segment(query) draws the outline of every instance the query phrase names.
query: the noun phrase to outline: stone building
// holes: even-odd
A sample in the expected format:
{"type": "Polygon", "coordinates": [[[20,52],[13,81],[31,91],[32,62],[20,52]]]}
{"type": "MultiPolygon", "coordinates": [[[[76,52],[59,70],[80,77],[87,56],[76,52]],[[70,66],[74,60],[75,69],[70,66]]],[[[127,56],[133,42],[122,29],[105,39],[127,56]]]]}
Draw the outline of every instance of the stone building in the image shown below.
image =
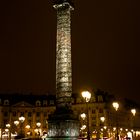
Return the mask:
{"type": "MultiPolygon", "coordinates": [[[[48,126],[47,124],[48,116],[54,112],[56,107],[55,106],[56,102],[55,100],[55,96],[47,94],[34,95],[32,94],[17,94],[19,93],[8,94],[0,94],[0,138],[10,137],[12,139],[16,135],[22,131],[26,136],[31,137],[38,137],[47,134],[48,126]],[[25,116],[25,120],[23,123],[19,121],[19,125],[15,125],[14,121],[18,121],[21,116],[25,116]],[[10,126],[6,125],[10,123],[10,126]],[[8,131],[4,130],[8,129],[8,131]]],[[[108,94],[101,91],[97,91],[94,95],[92,95],[89,104],[88,102],[89,119],[90,135],[92,138],[101,137],[105,136],[106,137],[112,137],[115,133],[116,129],[118,129],[120,135],[126,135],[127,132],[130,131],[134,133],[137,131],[137,136],[140,129],[140,113],[138,105],[136,105],[124,100],[120,101],[120,105],[117,114],[112,106],[112,102],[115,101],[114,96],[108,94]],[[135,116],[132,115],[130,109],[135,107],[137,111],[135,116]],[[101,121],[101,117],[105,117],[105,121],[101,121]],[[117,128],[115,127],[117,122],[117,128]]],[[[84,120],[80,115],[87,112],[87,107],[83,99],[80,94],[72,94],[72,109],[76,115],[80,116],[79,117],[81,129],[83,125],[87,125],[87,121],[86,116],[84,120]]],[[[80,137],[86,137],[86,128],[80,130],[80,137]]]]}

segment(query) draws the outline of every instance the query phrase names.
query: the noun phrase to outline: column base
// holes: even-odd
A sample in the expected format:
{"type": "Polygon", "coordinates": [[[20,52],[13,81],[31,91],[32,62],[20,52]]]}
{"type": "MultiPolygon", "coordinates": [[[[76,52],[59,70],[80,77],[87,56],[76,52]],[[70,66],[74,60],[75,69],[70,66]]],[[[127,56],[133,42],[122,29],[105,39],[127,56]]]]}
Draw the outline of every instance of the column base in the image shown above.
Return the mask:
{"type": "Polygon", "coordinates": [[[48,135],[47,140],[76,140],[79,136],[79,122],[78,117],[74,115],[72,110],[64,108],[58,108],[54,114],[49,117],[48,122],[48,135]]]}
{"type": "Polygon", "coordinates": [[[77,140],[77,138],[67,137],[59,137],[55,138],[57,137],[48,138],[47,136],[46,140],[77,140]]]}

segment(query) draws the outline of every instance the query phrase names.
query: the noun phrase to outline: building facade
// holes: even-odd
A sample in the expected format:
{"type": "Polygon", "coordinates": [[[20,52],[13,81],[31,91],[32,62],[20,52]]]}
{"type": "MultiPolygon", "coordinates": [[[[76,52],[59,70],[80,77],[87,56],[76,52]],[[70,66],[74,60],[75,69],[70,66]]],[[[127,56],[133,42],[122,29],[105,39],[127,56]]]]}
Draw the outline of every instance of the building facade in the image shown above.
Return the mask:
{"type": "MultiPolygon", "coordinates": [[[[0,137],[4,139],[4,138],[8,138],[12,139],[16,135],[22,131],[28,137],[42,137],[46,135],[48,130],[48,126],[47,122],[49,115],[53,114],[56,108],[55,105],[56,101],[55,100],[55,96],[50,96],[46,94],[44,95],[35,95],[29,94],[25,95],[21,94],[1,94],[0,97],[0,137]],[[25,119],[24,122],[20,121],[19,119],[22,115],[25,119]],[[19,125],[14,122],[19,121],[19,125]],[[9,125],[6,124],[11,124],[9,125]]],[[[129,105],[125,106],[123,105],[127,103],[121,102],[117,113],[112,106],[112,102],[116,99],[114,97],[104,93],[100,92],[96,92],[95,94],[91,96],[90,102],[88,104],[89,117],[89,121],[87,124],[87,118],[82,118],[80,115],[87,112],[87,106],[84,101],[80,94],[73,94],[72,99],[72,109],[75,115],[79,116],[81,130],[80,128],[80,137],[86,137],[87,133],[86,126],[88,123],[90,130],[90,135],[92,138],[103,137],[115,137],[116,129],[118,129],[120,137],[124,137],[129,131],[138,136],[140,128],[140,117],[139,108],[136,109],[137,111],[135,116],[132,115],[129,105]],[[101,120],[101,117],[104,118],[104,120],[101,120]]]]}

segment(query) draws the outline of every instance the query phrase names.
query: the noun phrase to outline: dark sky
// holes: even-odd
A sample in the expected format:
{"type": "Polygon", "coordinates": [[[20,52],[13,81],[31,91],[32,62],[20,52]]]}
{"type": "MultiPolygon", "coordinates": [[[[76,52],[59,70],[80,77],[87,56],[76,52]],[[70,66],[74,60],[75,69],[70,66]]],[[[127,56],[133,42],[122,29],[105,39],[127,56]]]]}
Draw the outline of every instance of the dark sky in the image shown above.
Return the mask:
{"type": "MultiPolygon", "coordinates": [[[[139,0],[75,0],[75,9],[72,13],[72,51],[73,73],[73,92],[79,92],[84,89],[100,89],[119,96],[131,98],[139,102],[140,100],[140,92],[139,90],[140,84],[140,15],[139,0]]],[[[26,91],[39,92],[55,92],[55,42],[56,36],[56,11],[53,9],[51,0],[17,0],[9,1],[5,0],[0,3],[0,91],[17,91],[22,92],[26,91]]]]}

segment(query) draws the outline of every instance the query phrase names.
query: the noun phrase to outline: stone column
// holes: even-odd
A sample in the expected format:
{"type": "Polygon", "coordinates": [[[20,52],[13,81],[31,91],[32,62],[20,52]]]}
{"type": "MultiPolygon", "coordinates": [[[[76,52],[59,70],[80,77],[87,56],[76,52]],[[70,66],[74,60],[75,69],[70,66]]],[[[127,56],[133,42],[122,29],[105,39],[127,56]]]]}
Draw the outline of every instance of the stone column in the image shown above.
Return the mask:
{"type": "Polygon", "coordinates": [[[56,0],[54,7],[56,9],[57,13],[57,30],[56,59],[56,109],[55,113],[49,116],[48,123],[48,139],[51,140],[49,139],[64,140],[68,139],[71,140],[76,140],[79,135],[79,124],[78,117],[74,115],[73,110],[72,112],[71,106],[72,98],[71,100],[72,92],[72,72],[71,51],[71,26],[70,28],[71,20],[71,10],[73,10],[74,9],[72,5],[70,0],[56,0]]]}
{"type": "Polygon", "coordinates": [[[57,11],[57,36],[56,55],[56,91],[57,107],[61,107],[70,106],[71,101],[72,87],[72,74],[71,55],[71,29],[70,27],[71,21],[70,19],[71,11],[73,8],[70,4],[69,2],[63,2],[59,4],[55,4],[54,7],[57,11]]]}

